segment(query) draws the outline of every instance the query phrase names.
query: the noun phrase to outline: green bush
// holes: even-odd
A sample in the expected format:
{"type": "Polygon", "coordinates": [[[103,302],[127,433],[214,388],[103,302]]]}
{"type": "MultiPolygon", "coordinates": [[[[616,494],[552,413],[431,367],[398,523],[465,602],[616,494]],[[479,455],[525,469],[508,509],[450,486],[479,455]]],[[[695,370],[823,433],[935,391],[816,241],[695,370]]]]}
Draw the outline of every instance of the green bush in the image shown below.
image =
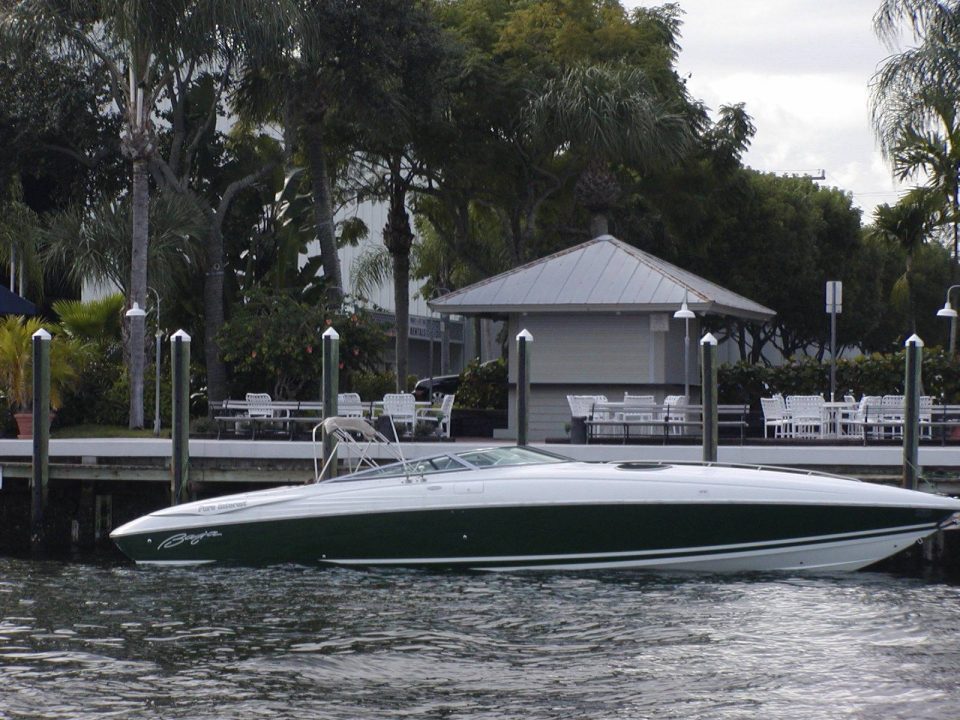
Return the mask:
{"type": "Polygon", "coordinates": [[[351,374],[347,384],[339,389],[343,392],[357,392],[363,401],[368,402],[381,400],[384,395],[395,391],[395,374],[387,371],[378,372],[368,371],[361,371],[351,374]]]}
{"type": "Polygon", "coordinates": [[[460,376],[460,383],[456,396],[456,403],[458,407],[478,409],[507,409],[508,379],[506,362],[502,358],[495,361],[482,364],[475,360],[470,363],[462,372],[460,376]]]}
{"type": "MultiPolygon", "coordinates": [[[[721,366],[718,371],[718,395],[721,403],[747,403],[759,407],[759,397],[768,397],[775,393],[790,394],[818,394],[829,395],[830,362],[822,363],[810,358],[803,358],[775,367],[743,364],[721,366]]],[[[848,393],[858,397],[866,395],[902,394],[904,390],[905,370],[905,351],[883,354],[877,353],[848,360],[843,358],[837,362],[836,383],[838,398],[848,393]]],[[[940,348],[923,351],[921,374],[922,394],[934,396],[944,403],[960,403],[960,362],[950,360],[940,348]]]]}
{"type": "Polygon", "coordinates": [[[291,294],[272,293],[259,289],[249,293],[246,302],[237,308],[218,336],[224,359],[233,372],[231,396],[242,397],[245,392],[268,392],[276,399],[318,397],[321,391],[323,365],[322,334],[331,326],[339,333],[340,388],[351,387],[351,374],[372,371],[379,365],[381,352],[387,343],[385,334],[371,313],[362,310],[344,311],[339,308],[326,308],[303,302],[291,294]]]}

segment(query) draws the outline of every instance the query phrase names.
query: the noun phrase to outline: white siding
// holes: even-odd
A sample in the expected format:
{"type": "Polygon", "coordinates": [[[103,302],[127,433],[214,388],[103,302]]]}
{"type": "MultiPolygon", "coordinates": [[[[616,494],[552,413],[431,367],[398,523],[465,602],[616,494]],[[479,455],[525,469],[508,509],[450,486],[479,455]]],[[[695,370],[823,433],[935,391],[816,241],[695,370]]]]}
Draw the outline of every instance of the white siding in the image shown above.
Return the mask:
{"type": "MultiPolygon", "coordinates": [[[[512,315],[509,323],[510,351],[509,380],[511,384],[509,399],[509,426],[503,437],[516,437],[516,334],[526,328],[534,337],[531,349],[529,440],[534,441],[564,437],[566,424],[571,421],[566,394],[601,394],[612,400],[622,399],[624,391],[654,394],[659,400],[668,394],[682,393],[684,382],[684,323],[670,317],[668,332],[651,332],[649,314],[581,313],[566,315],[529,313],[525,315],[512,315]]],[[[690,321],[690,375],[691,393],[696,397],[699,392],[699,323],[690,321]]]]}
{"type": "MultiPolygon", "coordinates": [[[[347,218],[358,217],[365,223],[368,229],[368,236],[355,247],[345,247],[340,250],[341,269],[345,290],[349,294],[355,294],[351,278],[351,270],[354,262],[370,248],[378,249],[383,247],[382,232],[387,220],[388,206],[384,203],[365,202],[359,205],[351,207],[337,215],[337,222],[347,218]]],[[[392,279],[388,279],[369,294],[369,302],[392,313],[395,308],[392,279]]],[[[419,281],[412,281],[410,285],[410,314],[425,317],[431,316],[429,310],[424,300],[419,297],[419,281]]],[[[311,243],[308,247],[310,253],[319,253],[318,243],[311,243]]]]}

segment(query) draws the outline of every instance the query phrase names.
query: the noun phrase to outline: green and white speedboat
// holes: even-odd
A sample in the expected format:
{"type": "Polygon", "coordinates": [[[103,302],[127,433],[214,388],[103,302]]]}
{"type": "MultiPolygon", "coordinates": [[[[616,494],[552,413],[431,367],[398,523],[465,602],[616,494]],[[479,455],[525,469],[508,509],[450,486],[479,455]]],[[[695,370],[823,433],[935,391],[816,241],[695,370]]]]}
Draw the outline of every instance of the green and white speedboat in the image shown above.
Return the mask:
{"type": "MultiPolygon", "coordinates": [[[[956,521],[960,501],[949,497],[878,485],[832,475],[779,468],[688,463],[580,462],[526,447],[497,447],[450,452],[359,469],[344,476],[303,485],[239,494],[163,508],[126,524],[110,534],[122,551],[139,563],[178,565],[224,562],[259,564],[294,562],[366,567],[379,566],[476,569],[489,571],[618,569],[635,568],[708,571],[855,570],[877,562],[956,521]]],[[[343,441],[369,443],[385,439],[363,420],[330,418],[323,428],[343,441]]],[[[365,451],[340,449],[341,456],[366,459],[365,451]]]]}

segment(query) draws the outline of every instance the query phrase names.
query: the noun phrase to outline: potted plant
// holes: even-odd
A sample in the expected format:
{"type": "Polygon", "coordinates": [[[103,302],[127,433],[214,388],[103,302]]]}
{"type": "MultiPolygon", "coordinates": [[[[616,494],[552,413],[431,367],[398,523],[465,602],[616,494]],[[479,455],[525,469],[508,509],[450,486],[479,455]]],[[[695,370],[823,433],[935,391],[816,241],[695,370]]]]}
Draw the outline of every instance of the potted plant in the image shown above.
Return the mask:
{"type": "MultiPolygon", "coordinates": [[[[38,319],[27,319],[21,316],[7,316],[0,324],[0,393],[4,394],[18,424],[18,438],[32,438],[32,416],[31,409],[33,397],[32,378],[32,336],[46,325],[38,319]]],[[[53,411],[61,406],[63,389],[77,377],[86,349],[82,343],[57,335],[51,341],[50,356],[50,404],[53,411]]]]}

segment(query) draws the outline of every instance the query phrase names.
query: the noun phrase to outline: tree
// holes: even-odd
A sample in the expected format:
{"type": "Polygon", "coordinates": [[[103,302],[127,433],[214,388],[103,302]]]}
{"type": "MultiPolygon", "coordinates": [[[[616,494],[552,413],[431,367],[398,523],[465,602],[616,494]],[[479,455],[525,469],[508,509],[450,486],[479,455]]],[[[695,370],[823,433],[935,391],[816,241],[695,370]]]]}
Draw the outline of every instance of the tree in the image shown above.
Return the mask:
{"type": "Polygon", "coordinates": [[[441,159],[451,151],[450,86],[458,70],[459,52],[424,7],[401,0],[380,0],[364,5],[370,20],[381,29],[379,43],[371,53],[379,53],[383,70],[379,83],[370,86],[370,94],[362,114],[364,131],[359,136],[360,157],[365,168],[361,173],[368,181],[365,191],[368,196],[384,200],[388,206],[388,216],[383,231],[383,242],[391,257],[396,325],[395,342],[397,391],[405,390],[408,363],[410,259],[415,238],[408,206],[414,193],[429,194],[438,181],[441,159]]]}
{"type": "MultiPolygon", "coordinates": [[[[629,139],[629,130],[620,121],[654,104],[680,114],[693,113],[674,68],[679,11],[675,6],[627,12],[619,2],[580,0],[514,0],[506,3],[487,0],[461,0],[441,5],[439,18],[461,41],[466,59],[454,99],[457,144],[445,161],[438,197],[449,206],[444,214],[456,231],[452,238],[459,250],[470,244],[471,206],[481,206],[498,216],[512,265],[580,240],[586,235],[582,219],[574,216],[574,185],[597,153],[597,134],[587,126],[594,120],[594,130],[620,126],[620,140],[629,139]],[[541,114],[529,110],[548,85],[555,91],[550,97],[559,98],[562,88],[580,91],[579,122],[557,102],[544,101],[541,114]],[[554,109],[565,117],[566,137],[556,131],[554,109]],[[588,117],[590,112],[616,111],[616,118],[588,117]],[[630,96],[618,98],[618,83],[630,96]]],[[[598,160],[584,181],[581,198],[606,206],[617,185],[598,160]]]]}
{"type": "Polygon", "coordinates": [[[877,34],[895,48],[903,23],[909,28],[916,45],[894,54],[885,61],[872,80],[872,111],[875,130],[885,155],[892,161],[895,175],[902,180],[926,174],[927,186],[937,190],[950,213],[943,213],[944,220],[953,224],[953,251],[955,262],[960,262],[960,120],[957,115],[960,96],[960,3],[931,0],[884,0],[874,19],[877,34]]]}
{"type": "Polygon", "coordinates": [[[907,307],[911,333],[917,331],[915,287],[913,269],[914,259],[920,248],[929,238],[933,227],[937,224],[937,208],[940,200],[927,188],[914,188],[895,205],[883,204],[878,206],[874,212],[873,232],[882,237],[897,242],[905,254],[905,270],[893,287],[893,301],[907,307]]]}
{"type": "MultiPolygon", "coordinates": [[[[122,153],[132,164],[131,208],[132,233],[128,290],[130,302],[146,307],[149,205],[149,171],[158,149],[156,129],[158,103],[171,86],[207,63],[214,63],[230,54],[228,43],[232,36],[225,29],[265,22],[265,18],[276,18],[275,13],[262,13],[262,3],[251,0],[172,0],[160,3],[119,0],[18,0],[0,14],[0,25],[5,33],[40,47],[65,46],[85,60],[92,72],[104,73],[109,83],[112,98],[122,117],[120,144],[122,153]]],[[[130,427],[143,427],[144,322],[132,321],[129,343],[130,370],[130,427]]]]}
{"type": "Polygon", "coordinates": [[[548,81],[541,93],[533,98],[527,109],[528,117],[535,133],[550,141],[554,153],[577,157],[581,169],[576,186],[576,198],[591,212],[590,235],[594,237],[608,233],[607,214],[620,197],[621,189],[609,167],[611,163],[626,164],[636,172],[644,172],[677,161],[694,143],[689,114],[683,112],[676,98],[662,97],[642,69],[622,64],[577,65],[556,79],[548,81]]]}

